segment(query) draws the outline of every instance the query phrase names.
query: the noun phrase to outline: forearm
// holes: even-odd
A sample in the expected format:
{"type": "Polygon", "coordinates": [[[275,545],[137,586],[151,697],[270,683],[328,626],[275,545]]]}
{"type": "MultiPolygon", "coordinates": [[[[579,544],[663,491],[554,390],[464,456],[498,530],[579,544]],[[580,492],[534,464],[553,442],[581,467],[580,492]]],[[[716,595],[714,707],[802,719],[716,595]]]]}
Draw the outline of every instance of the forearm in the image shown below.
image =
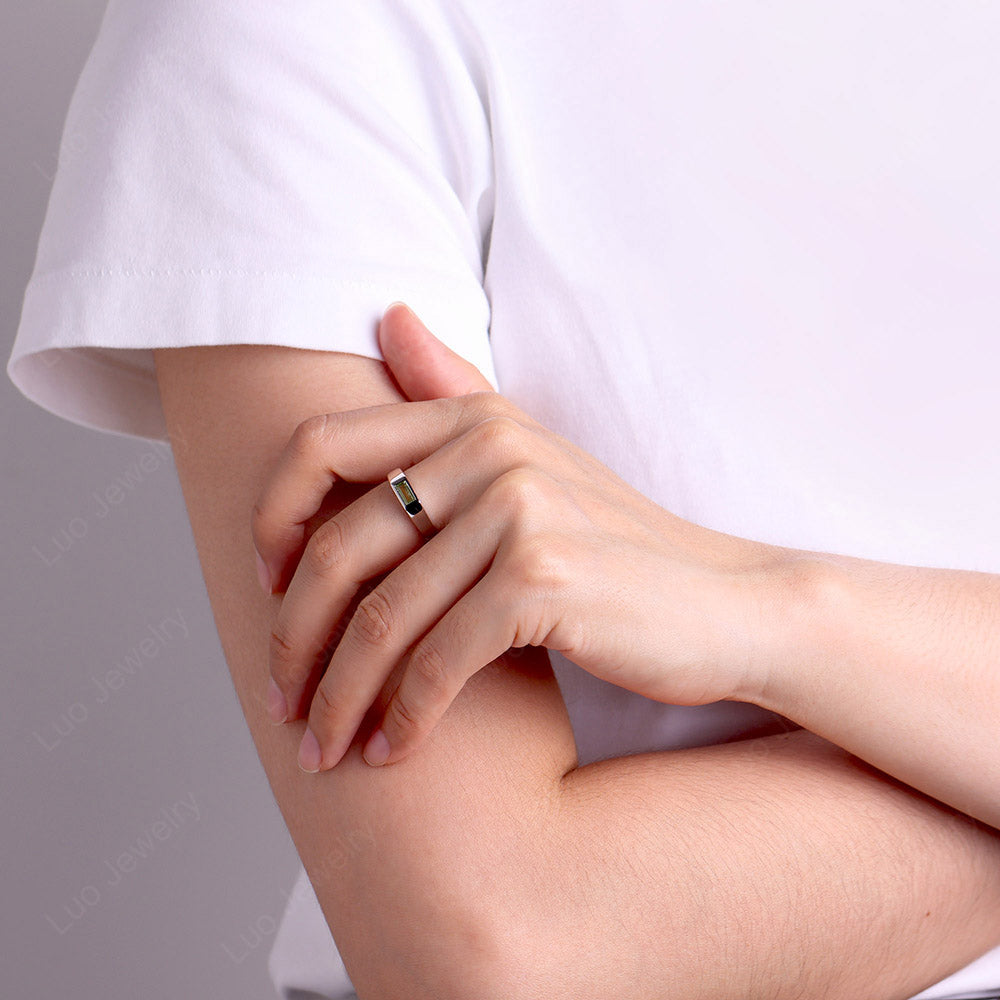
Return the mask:
{"type": "Polygon", "coordinates": [[[837,555],[819,554],[807,563],[813,578],[805,587],[787,589],[776,605],[784,622],[791,625],[760,703],[795,720],[904,782],[993,826],[1000,826],[1000,742],[996,737],[1000,708],[1000,576],[975,572],[900,566],[837,555]]]}
{"type": "MultiPolygon", "coordinates": [[[[820,768],[795,735],[781,744],[759,742],[604,761],[577,770],[570,722],[550,669],[536,649],[474,674],[419,752],[395,765],[373,770],[361,761],[360,740],[330,772],[305,775],[295,763],[303,720],[275,727],[266,721],[267,642],[278,600],[264,598],[256,585],[248,516],[266,470],[300,420],[314,414],[398,399],[379,364],[368,359],[274,348],[228,347],[156,352],[158,378],[185,498],[222,644],[261,761],[358,993],[366,998],[569,996],[778,998],[801,983],[801,971],[783,966],[787,954],[800,954],[810,976],[843,979],[830,954],[889,966],[881,973],[935,981],[1000,939],[997,836],[955,819],[937,804],[852,767],[844,754],[820,768]],[[786,919],[798,951],[777,947],[777,917],[786,919]],[[727,988],[750,969],[762,992],[727,988]],[[816,927],[836,926],[836,941],[817,938],[816,927]],[[528,979],[508,992],[498,980],[528,979]],[[791,878],[787,854],[799,867],[791,878]]],[[[851,996],[877,997],[867,988],[851,996]]]]}
{"type": "MultiPolygon", "coordinates": [[[[225,346],[155,351],[159,387],[201,567],[228,667],[264,770],[356,990],[366,1000],[487,1000],[499,950],[506,949],[505,928],[498,927],[481,885],[491,879],[529,880],[533,873],[520,869],[518,852],[533,836],[530,823],[544,825],[545,803],[552,802],[557,779],[576,763],[572,729],[549,664],[531,656],[517,658],[510,669],[492,664],[472,677],[419,754],[396,766],[375,770],[363,762],[358,741],[335,769],[319,774],[305,774],[295,762],[305,720],[272,726],[265,714],[269,637],[280,599],[263,597],[256,579],[249,515],[268,469],[300,421],[314,414],[396,401],[400,398],[380,362],[358,356],[256,346],[225,346]]],[[[317,520],[331,516],[346,500],[335,490],[317,520]]]]}
{"type": "Polygon", "coordinates": [[[785,997],[903,1000],[965,965],[1000,942],[1000,834],[895,782],[811,733],[799,732],[738,743],[612,759],[571,771],[560,784],[559,820],[541,849],[546,876],[510,900],[524,930],[504,996],[692,1000],[780,1000],[785,997]]]}

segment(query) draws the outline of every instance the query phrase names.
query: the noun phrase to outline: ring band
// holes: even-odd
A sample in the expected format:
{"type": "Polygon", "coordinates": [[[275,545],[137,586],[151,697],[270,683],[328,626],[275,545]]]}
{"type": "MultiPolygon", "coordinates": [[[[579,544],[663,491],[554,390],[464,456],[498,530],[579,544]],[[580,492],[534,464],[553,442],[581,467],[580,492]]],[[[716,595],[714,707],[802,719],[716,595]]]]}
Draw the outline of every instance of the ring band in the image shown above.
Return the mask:
{"type": "Polygon", "coordinates": [[[387,478],[394,493],[404,510],[425,540],[435,534],[437,530],[432,523],[417,497],[409,481],[403,471],[397,468],[388,474],[387,478]]]}

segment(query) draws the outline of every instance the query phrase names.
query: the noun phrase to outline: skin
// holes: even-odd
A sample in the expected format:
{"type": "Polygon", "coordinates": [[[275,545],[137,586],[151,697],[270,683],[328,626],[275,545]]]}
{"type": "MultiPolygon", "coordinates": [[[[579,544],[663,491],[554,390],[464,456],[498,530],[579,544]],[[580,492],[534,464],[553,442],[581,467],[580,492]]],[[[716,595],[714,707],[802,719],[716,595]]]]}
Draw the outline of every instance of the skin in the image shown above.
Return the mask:
{"type": "Polygon", "coordinates": [[[495,393],[480,372],[438,341],[402,303],[387,310],[379,332],[390,372],[412,402],[321,416],[299,426],[258,497],[252,528],[269,591],[289,578],[271,643],[274,719],[298,718],[306,688],[314,689],[298,762],[311,773],[337,765],[400,657],[409,658],[364,756],[371,764],[396,763],[418,747],[471,675],[512,647],[545,646],[603,679],[663,703],[694,705],[734,699],[770,708],[916,788],[995,826],[1000,825],[1000,743],[993,737],[1000,701],[1000,575],[900,566],[832,554],[779,547],[715,532],[674,516],[632,489],[605,466],[495,393]],[[337,480],[375,482],[401,465],[441,532],[424,544],[385,484],[373,488],[321,526],[302,549],[304,526],[337,480]],[[345,612],[362,583],[380,577],[345,623],[345,612]]]}
{"type": "MultiPolygon", "coordinates": [[[[225,658],[262,765],[360,998],[667,998],[674,1000],[818,998],[904,1000],[1000,942],[1000,834],[880,773],[838,747],[804,730],[766,735],[731,744],[614,758],[579,767],[568,717],[543,649],[527,647],[474,673],[416,752],[388,768],[367,767],[360,752],[387,703],[378,700],[342,761],[332,770],[306,775],[295,762],[305,720],[275,726],[267,719],[268,642],[282,599],[260,594],[249,528],[252,507],[296,426],[314,414],[406,401],[384,364],[352,355],[232,344],[155,351],[158,381],[183,492],[225,658]]],[[[306,536],[366,490],[338,484],[306,531],[306,536]]]]}
{"type": "MultiPolygon", "coordinates": [[[[256,547],[278,583],[292,571],[271,644],[272,672],[286,705],[300,706],[306,686],[315,686],[306,741],[315,733],[331,767],[340,759],[397,660],[413,647],[382,727],[401,756],[413,749],[440,718],[468,676],[513,647],[542,646],[559,651],[593,674],[658,701],[690,705],[732,699],[747,701],[759,683],[746,653],[765,614],[757,603],[772,596],[753,582],[775,565],[794,567],[799,553],[710,531],[676,517],[641,495],[595,459],[546,429],[492,390],[469,395],[328,415],[300,424],[258,499],[252,524],[256,547]],[[385,483],[374,488],[319,527],[298,555],[304,528],[334,483],[379,480],[395,464],[406,464],[410,481],[444,529],[425,545],[385,483]],[[385,574],[344,625],[340,621],[363,582],[385,574]]],[[[472,368],[467,381],[481,389],[486,381],[472,368]]],[[[450,364],[471,367],[448,351],[450,364]]],[[[392,368],[397,381],[408,373],[392,368]]]]}

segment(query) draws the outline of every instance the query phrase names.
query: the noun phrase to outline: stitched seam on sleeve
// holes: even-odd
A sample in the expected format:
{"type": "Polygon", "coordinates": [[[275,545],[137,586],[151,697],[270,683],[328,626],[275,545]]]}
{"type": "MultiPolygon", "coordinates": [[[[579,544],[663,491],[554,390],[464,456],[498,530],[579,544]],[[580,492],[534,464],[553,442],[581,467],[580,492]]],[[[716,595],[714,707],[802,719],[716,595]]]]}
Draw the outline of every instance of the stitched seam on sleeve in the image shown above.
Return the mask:
{"type": "MultiPolygon", "coordinates": [[[[329,272],[307,272],[288,270],[266,269],[255,270],[234,268],[163,268],[151,269],[131,268],[103,269],[73,269],[49,272],[32,276],[33,281],[53,280],[68,277],[184,277],[207,276],[278,277],[305,280],[321,280],[337,284],[364,287],[383,287],[386,283],[385,279],[373,280],[332,276],[329,272]]],[[[436,277],[451,281],[468,282],[468,275],[461,275],[451,272],[435,272],[436,277]]]]}

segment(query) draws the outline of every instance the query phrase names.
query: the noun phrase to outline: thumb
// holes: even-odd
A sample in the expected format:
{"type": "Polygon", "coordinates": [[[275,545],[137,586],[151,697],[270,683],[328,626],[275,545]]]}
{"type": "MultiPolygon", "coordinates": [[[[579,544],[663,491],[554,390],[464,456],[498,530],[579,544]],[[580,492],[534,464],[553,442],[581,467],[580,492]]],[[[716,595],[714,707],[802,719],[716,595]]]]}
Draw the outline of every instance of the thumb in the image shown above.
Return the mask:
{"type": "Polygon", "coordinates": [[[493,387],[477,368],[438,340],[405,304],[396,301],[386,309],[379,327],[379,343],[385,361],[404,395],[412,401],[458,396],[481,391],[493,391],[493,387]]]}

